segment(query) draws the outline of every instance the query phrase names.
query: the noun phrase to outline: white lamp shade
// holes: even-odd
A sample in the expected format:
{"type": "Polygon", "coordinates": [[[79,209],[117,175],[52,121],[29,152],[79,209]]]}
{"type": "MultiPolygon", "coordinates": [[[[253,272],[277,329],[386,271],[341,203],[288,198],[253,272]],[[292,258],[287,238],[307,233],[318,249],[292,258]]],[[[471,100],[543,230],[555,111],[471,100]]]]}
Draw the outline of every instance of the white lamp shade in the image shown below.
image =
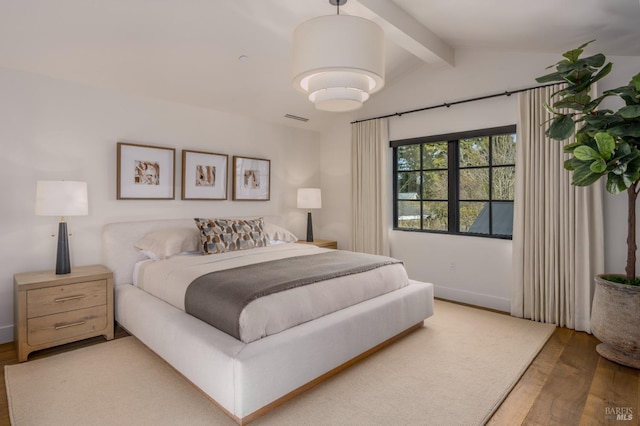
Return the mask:
{"type": "Polygon", "coordinates": [[[299,188],[297,194],[297,208],[314,209],[321,208],[321,190],[318,188],[299,188]]]}
{"type": "Polygon", "coordinates": [[[36,188],[36,196],[35,211],[36,215],[45,216],[79,216],[88,214],[88,195],[86,182],[70,181],[38,181],[36,188]]]}
{"type": "Polygon", "coordinates": [[[385,55],[384,32],[380,26],[364,18],[346,15],[329,15],[315,18],[298,25],[293,35],[293,84],[295,88],[307,94],[317,109],[336,112],[353,110],[361,107],[363,102],[368,99],[370,94],[380,90],[384,86],[385,70],[385,55]]]}

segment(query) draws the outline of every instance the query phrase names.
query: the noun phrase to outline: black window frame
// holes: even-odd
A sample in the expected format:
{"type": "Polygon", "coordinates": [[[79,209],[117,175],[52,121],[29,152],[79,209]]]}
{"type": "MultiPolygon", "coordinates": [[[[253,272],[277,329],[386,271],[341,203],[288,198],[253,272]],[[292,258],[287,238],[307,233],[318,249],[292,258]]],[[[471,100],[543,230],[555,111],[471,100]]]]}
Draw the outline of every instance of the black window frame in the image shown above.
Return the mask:
{"type": "Polygon", "coordinates": [[[390,146],[393,150],[393,230],[402,231],[471,236],[500,239],[512,239],[512,235],[500,234],[493,234],[493,218],[492,209],[494,203],[499,202],[514,203],[514,200],[502,200],[493,198],[493,173],[496,168],[515,167],[515,163],[495,165],[493,163],[493,140],[489,145],[489,153],[488,166],[472,166],[460,167],[459,156],[459,140],[496,136],[511,134],[516,134],[516,125],[510,125],[497,127],[438,135],[390,141],[390,146]],[[440,230],[424,229],[423,212],[424,201],[438,201],[436,200],[425,200],[422,192],[423,178],[420,179],[420,195],[419,199],[420,203],[420,228],[406,228],[398,226],[398,202],[408,200],[400,200],[398,196],[398,173],[432,171],[437,169],[424,169],[423,145],[436,142],[447,143],[448,167],[448,198],[447,202],[448,208],[448,230],[440,230]],[[489,198],[485,200],[471,200],[475,202],[486,202],[489,206],[489,233],[460,232],[460,202],[468,201],[459,199],[459,181],[461,169],[489,169],[489,198]],[[420,145],[420,169],[410,170],[398,170],[398,148],[412,145],[420,145]]]}

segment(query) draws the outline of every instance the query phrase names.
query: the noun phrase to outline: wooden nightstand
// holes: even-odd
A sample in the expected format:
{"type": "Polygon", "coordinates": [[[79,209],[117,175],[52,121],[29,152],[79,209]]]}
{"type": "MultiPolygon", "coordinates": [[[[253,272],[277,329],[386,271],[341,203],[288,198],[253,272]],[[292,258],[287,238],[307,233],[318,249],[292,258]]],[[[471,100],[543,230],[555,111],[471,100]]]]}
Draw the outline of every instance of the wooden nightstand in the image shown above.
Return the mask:
{"type": "Polygon", "coordinates": [[[14,274],[14,310],[15,314],[14,337],[19,362],[25,362],[31,352],[91,337],[102,335],[108,340],[114,339],[113,288],[113,273],[105,267],[100,265],[73,268],[70,274],[56,275],[54,271],[46,271],[14,274]]]}
{"type": "Polygon", "coordinates": [[[305,240],[298,240],[297,243],[314,245],[318,247],[326,248],[331,249],[337,249],[337,241],[327,240],[318,239],[314,239],[314,241],[312,242],[308,242],[305,240]]]}

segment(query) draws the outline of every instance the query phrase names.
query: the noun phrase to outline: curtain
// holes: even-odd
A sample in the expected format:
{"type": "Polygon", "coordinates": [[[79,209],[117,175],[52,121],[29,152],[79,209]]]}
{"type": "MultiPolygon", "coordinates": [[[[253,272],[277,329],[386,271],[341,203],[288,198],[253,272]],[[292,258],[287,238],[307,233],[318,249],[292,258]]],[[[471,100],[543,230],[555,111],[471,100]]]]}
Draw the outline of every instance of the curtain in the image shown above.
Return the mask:
{"type": "Polygon", "coordinates": [[[523,92],[518,95],[519,109],[519,121],[517,125],[517,139],[513,244],[513,280],[511,292],[511,315],[518,316],[590,333],[590,315],[593,292],[593,275],[604,272],[604,249],[602,193],[603,188],[600,182],[587,187],[578,187],[571,185],[571,174],[562,166],[568,155],[563,152],[563,146],[573,141],[561,142],[549,139],[544,133],[551,115],[543,107],[544,103],[551,103],[550,96],[561,87],[556,85],[523,92]]]}
{"type": "Polygon", "coordinates": [[[352,124],[352,247],[353,251],[384,255],[389,255],[389,247],[388,238],[390,201],[389,196],[389,158],[388,124],[386,119],[376,119],[352,124]]]}

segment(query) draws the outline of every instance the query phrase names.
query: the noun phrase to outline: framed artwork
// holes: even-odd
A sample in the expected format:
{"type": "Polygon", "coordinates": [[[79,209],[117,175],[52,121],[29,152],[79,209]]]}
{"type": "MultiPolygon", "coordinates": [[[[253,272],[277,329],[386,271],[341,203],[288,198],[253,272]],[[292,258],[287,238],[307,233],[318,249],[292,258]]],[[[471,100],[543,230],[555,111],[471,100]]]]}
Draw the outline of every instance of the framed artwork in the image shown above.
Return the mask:
{"type": "Polygon", "coordinates": [[[119,142],[117,146],[117,199],[121,200],[128,199],[175,199],[175,148],[160,147],[119,142]]]}
{"type": "Polygon", "coordinates": [[[270,160],[244,157],[233,156],[233,200],[239,200],[268,201],[270,198],[270,160]]]}
{"type": "Polygon", "coordinates": [[[228,156],[226,155],[198,151],[182,150],[182,190],[181,199],[186,200],[223,200],[227,199],[227,174],[228,156]]]}

